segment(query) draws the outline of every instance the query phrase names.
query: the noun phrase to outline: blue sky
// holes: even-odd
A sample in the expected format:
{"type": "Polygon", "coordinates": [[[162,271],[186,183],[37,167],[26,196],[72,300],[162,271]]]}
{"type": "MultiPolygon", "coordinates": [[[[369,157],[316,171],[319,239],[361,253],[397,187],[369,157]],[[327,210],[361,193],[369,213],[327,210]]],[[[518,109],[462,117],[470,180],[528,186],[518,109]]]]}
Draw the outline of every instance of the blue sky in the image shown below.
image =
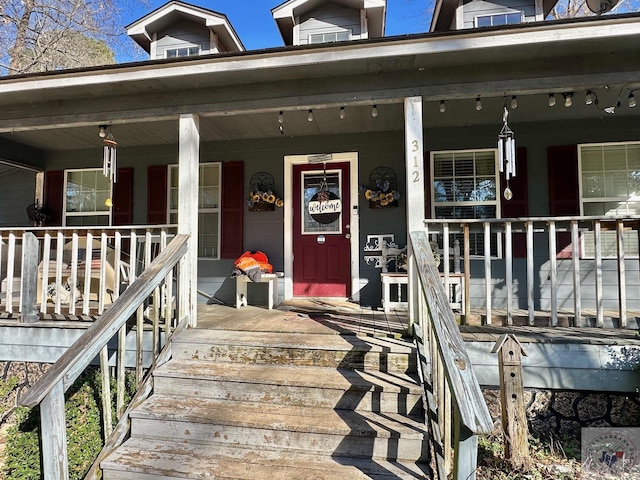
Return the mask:
{"type": "MultiPolygon", "coordinates": [[[[185,0],[186,2],[226,14],[247,50],[284,46],[270,11],[272,8],[277,6],[285,0],[185,0]]],[[[387,0],[387,15],[386,36],[424,32],[428,31],[430,17],[425,13],[430,2],[426,0],[387,0]]],[[[148,0],[149,8],[128,8],[124,20],[127,25],[157,8],[165,4],[169,0],[148,0]]]]}

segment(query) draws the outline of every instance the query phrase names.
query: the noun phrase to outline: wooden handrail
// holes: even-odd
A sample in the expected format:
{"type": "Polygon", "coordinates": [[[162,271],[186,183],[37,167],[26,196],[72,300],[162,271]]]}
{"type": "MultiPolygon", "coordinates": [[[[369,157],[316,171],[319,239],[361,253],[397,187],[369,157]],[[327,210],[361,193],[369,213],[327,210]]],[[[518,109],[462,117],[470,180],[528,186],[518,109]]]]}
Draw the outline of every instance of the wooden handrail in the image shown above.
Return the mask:
{"type": "Polygon", "coordinates": [[[62,381],[63,385],[63,391],[66,391],[107,343],[137,310],[139,306],[153,291],[158,283],[162,281],[186,252],[188,235],[178,234],[170,243],[120,296],[119,301],[115,303],[99,318],[85,332],[60,358],[19,401],[22,406],[33,407],[41,403],[46,396],[62,381]]]}
{"type": "Polygon", "coordinates": [[[417,272],[426,300],[430,312],[431,326],[438,343],[444,368],[444,372],[449,382],[461,419],[461,423],[473,433],[490,433],[493,428],[493,423],[474,372],[463,340],[461,336],[452,310],[447,299],[447,294],[434,262],[427,235],[423,232],[411,232],[410,234],[417,272]]]}

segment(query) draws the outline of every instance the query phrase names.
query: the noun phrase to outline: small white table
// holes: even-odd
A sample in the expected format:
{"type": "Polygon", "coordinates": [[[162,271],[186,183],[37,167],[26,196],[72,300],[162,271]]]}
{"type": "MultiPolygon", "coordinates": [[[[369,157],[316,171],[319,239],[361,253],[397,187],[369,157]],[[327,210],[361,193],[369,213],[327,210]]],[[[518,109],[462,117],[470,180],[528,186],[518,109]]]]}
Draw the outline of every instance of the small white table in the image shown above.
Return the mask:
{"type": "MultiPolygon", "coordinates": [[[[382,304],[385,313],[389,313],[392,308],[407,308],[407,302],[402,300],[402,294],[401,285],[408,285],[408,279],[407,273],[381,273],[382,289],[382,304]],[[391,285],[397,285],[397,299],[392,302],[390,289],[391,285]]],[[[464,274],[449,274],[449,303],[452,309],[464,312],[464,274]]],[[[444,283],[444,275],[441,274],[441,277],[444,283]]]]}
{"type": "Polygon", "coordinates": [[[402,300],[402,296],[401,285],[408,285],[408,277],[407,273],[381,273],[382,289],[382,301],[384,312],[389,313],[391,309],[400,307],[405,308],[407,307],[407,302],[402,300]],[[390,288],[392,284],[397,286],[397,298],[395,301],[391,301],[390,288]]]}
{"type": "Polygon", "coordinates": [[[260,282],[254,282],[245,275],[240,275],[236,277],[236,308],[248,305],[247,292],[247,283],[268,283],[268,309],[271,310],[278,303],[278,279],[284,276],[284,272],[276,272],[274,273],[265,273],[261,274],[260,282]]]}

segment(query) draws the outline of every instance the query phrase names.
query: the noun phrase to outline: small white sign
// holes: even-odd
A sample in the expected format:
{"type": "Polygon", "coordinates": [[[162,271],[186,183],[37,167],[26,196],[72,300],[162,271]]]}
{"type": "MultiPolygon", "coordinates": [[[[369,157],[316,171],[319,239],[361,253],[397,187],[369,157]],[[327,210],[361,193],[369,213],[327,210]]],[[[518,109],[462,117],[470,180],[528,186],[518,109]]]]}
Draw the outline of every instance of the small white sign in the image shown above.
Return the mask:
{"type": "Polygon", "coordinates": [[[317,201],[313,201],[309,202],[308,208],[309,214],[313,215],[329,213],[340,213],[342,209],[342,204],[340,199],[333,199],[335,200],[322,201],[324,202],[317,201]]]}

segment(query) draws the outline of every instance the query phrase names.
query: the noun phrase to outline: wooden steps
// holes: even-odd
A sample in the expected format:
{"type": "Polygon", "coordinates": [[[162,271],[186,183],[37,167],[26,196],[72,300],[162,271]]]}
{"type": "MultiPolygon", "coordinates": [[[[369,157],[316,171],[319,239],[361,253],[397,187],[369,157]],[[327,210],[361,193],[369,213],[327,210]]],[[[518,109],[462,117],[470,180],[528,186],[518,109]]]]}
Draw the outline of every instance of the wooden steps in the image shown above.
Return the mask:
{"type": "Polygon", "coordinates": [[[385,479],[429,478],[427,436],[425,432],[421,390],[415,376],[415,353],[411,344],[401,339],[368,337],[352,335],[225,331],[194,329],[181,333],[172,343],[173,359],[154,372],[154,394],[131,413],[131,438],[101,464],[105,480],[158,479],[385,479]]]}

